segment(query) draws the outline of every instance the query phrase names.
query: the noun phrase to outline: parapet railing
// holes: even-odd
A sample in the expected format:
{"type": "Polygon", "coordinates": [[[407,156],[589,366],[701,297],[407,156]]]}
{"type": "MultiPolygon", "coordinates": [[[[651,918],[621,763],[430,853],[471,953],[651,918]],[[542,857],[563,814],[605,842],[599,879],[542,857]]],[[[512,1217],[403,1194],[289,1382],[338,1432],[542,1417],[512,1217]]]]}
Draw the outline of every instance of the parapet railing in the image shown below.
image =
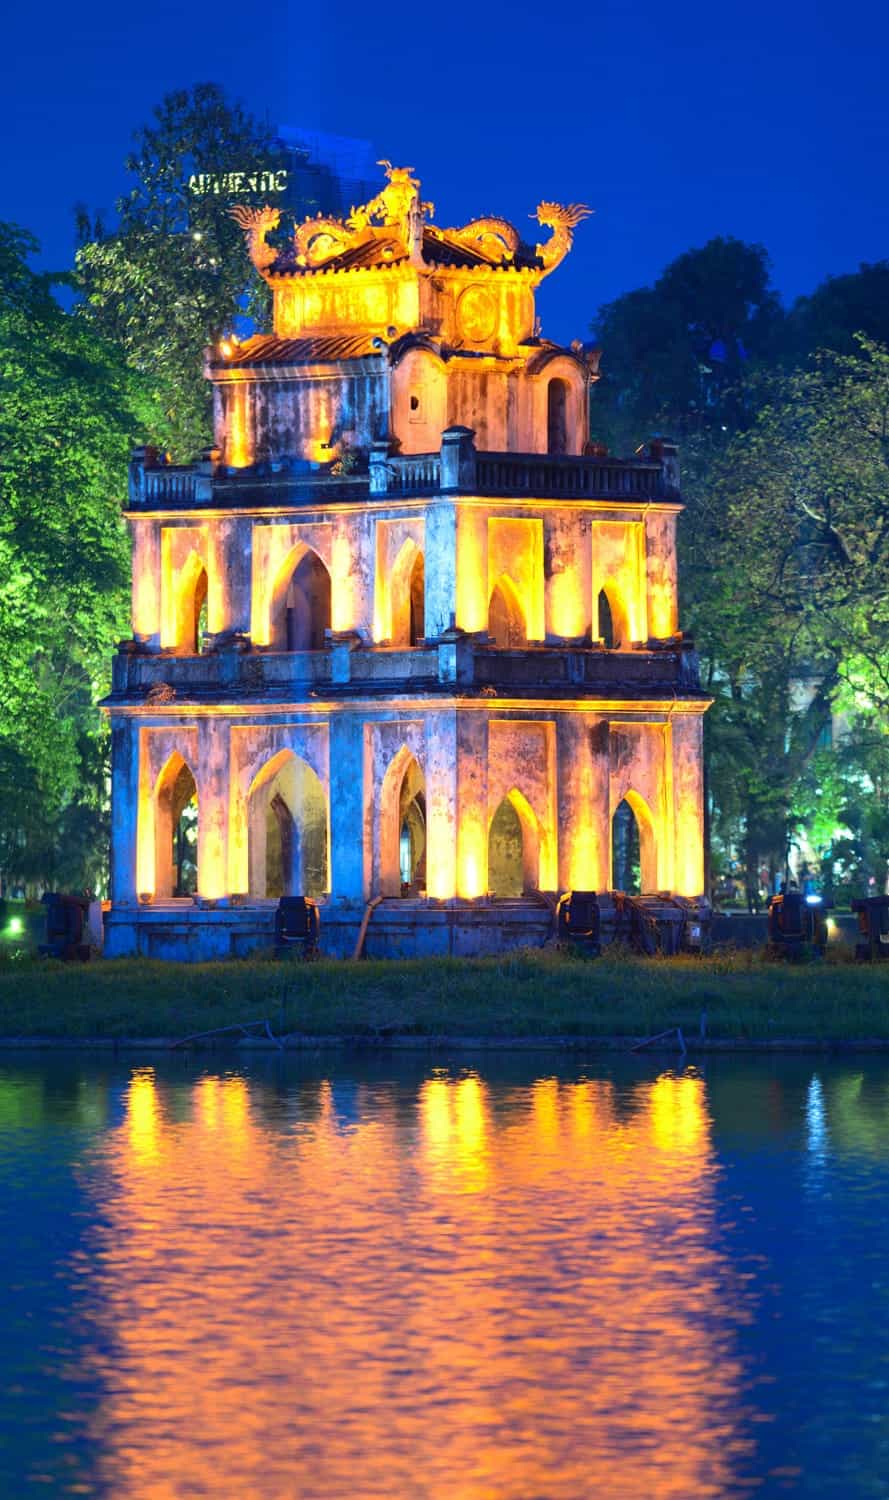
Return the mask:
{"type": "Polygon", "coordinates": [[[383,496],[453,494],[546,498],[612,499],[642,502],[679,500],[679,467],[676,447],[662,438],[653,440],[633,458],[623,459],[600,455],[561,455],[477,450],[472,429],[456,426],[443,431],[440,451],[406,455],[391,451],[390,440],[375,441],[369,455],[369,474],[335,477],[329,473],[298,473],[284,460],[236,471],[219,468],[215,451],[209,450],[192,466],[170,466],[151,449],[135,449],[130,464],[129,496],[131,505],[184,508],[217,500],[232,504],[232,493],[258,486],[279,488],[285,498],[290,485],[315,493],[323,503],[324,491],[335,485],[355,493],[354,498],[383,496]]]}
{"type": "Polygon", "coordinates": [[[178,505],[193,504],[197,498],[197,484],[198,476],[193,466],[167,466],[159,468],[143,470],[143,498],[146,503],[178,505]]]}
{"type": "Polygon", "coordinates": [[[560,455],[476,450],[471,429],[456,427],[443,432],[441,452],[405,455],[390,452],[387,441],[375,443],[370,453],[370,490],[372,495],[439,492],[484,495],[532,495],[537,498],[609,498],[642,500],[666,500],[679,498],[678,458],[674,445],[659,440],[639,457],[624,459],[601,456],[560,455]]]}
{"type": "Polygon", "coordinates": [[[480,452],[476,454],[476,488],[480,494],[531,493],[542,498],[565,495],[599,497],[664,498],[666,494],[663,470],[660,464],[628,460],[480,452]]]}

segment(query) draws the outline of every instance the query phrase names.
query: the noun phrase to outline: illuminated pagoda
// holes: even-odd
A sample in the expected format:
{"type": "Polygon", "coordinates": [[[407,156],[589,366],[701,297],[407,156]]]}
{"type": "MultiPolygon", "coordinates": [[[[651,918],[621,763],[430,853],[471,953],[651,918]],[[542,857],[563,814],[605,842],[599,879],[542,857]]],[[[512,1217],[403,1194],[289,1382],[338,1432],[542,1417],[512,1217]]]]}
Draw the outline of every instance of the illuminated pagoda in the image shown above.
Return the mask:
{"type": "Polygon", "coordinates": [[[254,266],[274,294],[274,332],[212,348],[205,369],[214,391],[215,446],[195,466],[175,467],[149,447],[133,453],[127,514],[133,537],[132,639],[119,646],[107,710],[113,727],[113,864],[105,952],[198,958],[237,955],[270,945],[278,896],[303,893],[320,899],[322,951],[351,954],[371,901],[367,953],[487,952],[545,939],[557,892],[611,889],[615,814],[636,824],[643,891],[702,895],[702,695],[692,643],[678,631],[675,529],[680,506],[676,449],[654,441],[633,459],[613,459],[587,442],[596,354],[547,342],[536,330],[535,288],[566,256],[585,208],[541,203],[536,218],[549,233],[529,247],[509,222],[493,216],[439,229],[411,171],[387,165],[380,194],[342,220],[318,217],[300,225],[283,252],[268,243],[278,211],[236,208],[254,266]]]}

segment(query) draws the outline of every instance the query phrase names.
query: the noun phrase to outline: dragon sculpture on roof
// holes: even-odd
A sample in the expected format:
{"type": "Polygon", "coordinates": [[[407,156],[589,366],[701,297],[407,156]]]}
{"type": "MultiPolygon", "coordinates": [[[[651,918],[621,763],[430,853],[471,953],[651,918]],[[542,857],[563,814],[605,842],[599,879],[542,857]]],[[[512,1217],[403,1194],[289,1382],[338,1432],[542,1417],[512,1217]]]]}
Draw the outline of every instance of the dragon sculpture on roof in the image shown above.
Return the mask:
{"type": "MultiPolygon", "coordinates": [[[[533,252],[523,245],[519,232],[508,220],[494,216],[481,217],[459,227],[441,229],[428,222],[434,212],[434,204],[420,199],[420,182],[410,167],[397,167],[383,159],[387,182],[380,192],[366,204],[354,206],[344,220],[319,214],[297,226],[294,232],[295,264],[308,270],[322,268],[350,250],[376,239],[398,240],[415,264],[422,260],[423,235],[452,248],[469,250],[491,265],[505,267],[515,262],[523,248],[529,260],[533,252]]],[[[533,218],[553,232],[550,239],[534,248],[540,274],[547,275],[559,265],[573,246],[573,230],[593,211],[583,204],[540,203],[533,218]]],[[[280,218],[279,209],[235,207],[229,211],[246,233],[251,262],[264,275],[277,259],[277,252],[267,244],[266,235],[276,228],[280,218]]]]}

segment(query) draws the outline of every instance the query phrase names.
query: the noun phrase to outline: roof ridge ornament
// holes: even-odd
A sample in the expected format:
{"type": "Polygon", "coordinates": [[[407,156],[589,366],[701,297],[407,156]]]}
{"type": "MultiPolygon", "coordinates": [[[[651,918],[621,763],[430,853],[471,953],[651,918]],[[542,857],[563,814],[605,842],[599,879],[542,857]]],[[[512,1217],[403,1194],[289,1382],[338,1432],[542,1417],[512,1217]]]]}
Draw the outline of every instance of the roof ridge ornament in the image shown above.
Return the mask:
{"type": "Polygon", "coordinates": [[[279,208],[269,206],[257,207],[239,204],[229,207],[229,213],[245,234],[247,241],[248,254],[254,267],[262,274],[276,261],[278,250],[267,243],[267,235],[277,228],[280,222],[281,212],[279,208]]]}
{"type": "Polygon", "coordinates": [[[576,203],[565,205],[544,201],[539,204],[533,217],[541,226],[553,229],[552,237],[543,244],[537,244],[535,250],[543,265],[543,274],[547,275],[559,265],[573,247],[573,230],[586,218],[595,212],[585,204],[576,203]]]}
{"type": "Polygon", "coordinates": [[[387,182],[385,187],[365,205],[353,205],[346,219],[322,218],[308,220],[295,230],[295,242],[298,264],[312,268],[323,264],[334,257],[370,240],[383,237],[383,231],[401,242],[411,259],[418,259],[421,253],[423,229],[426,218],[434,212],[434,204],[420,200],[420,180],[412,175],[413,167],[395,167],[387,158],[377,163],[385,168],[387,182]]]}
{"type": "MultiPolygon", "coordinates": [[[[556,268],[572,248],[574,229],[594,211],[581,202],[564,205],[544,200],[531,217],[553,231],[548,241],[535,246],[533,254],[514,225],[500,216],[484,215],[458,227],[440,228],[430,223],[435,204],[420,198],[420,182],[411,166],[398,167],[383,158],[387,184],[365,204],[353,205],[346,218],[317,215],[294,228],[295,266],[308,270],[322,269],[349,252],[379,243],[381,263],[407,257],[413,266],[423,266],[423,239],[466,253],[470,269],[482,270],[485,265],[506,269],[512,265],[543,277],[556,268]]],[[[251,262],[266,277],[278,261],[278,251],[269,245],[266,238],[280,223],[280,209],[237,205],[228,210],[246,234],[251,262]]]]}

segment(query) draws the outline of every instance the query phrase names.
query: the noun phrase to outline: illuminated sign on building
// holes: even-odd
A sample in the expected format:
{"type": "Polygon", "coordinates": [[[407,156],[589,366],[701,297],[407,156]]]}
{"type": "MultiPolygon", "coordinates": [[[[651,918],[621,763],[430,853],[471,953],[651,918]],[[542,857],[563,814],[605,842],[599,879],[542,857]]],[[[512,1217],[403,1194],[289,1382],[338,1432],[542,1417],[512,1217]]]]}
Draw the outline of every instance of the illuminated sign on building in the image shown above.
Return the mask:
{"type": "Polygon", "coordinates": [[[233,196],[249,193],[285,193],[288,186],[288,170],[259,169],[250,172],[236,171],[222,173],[206,172],[192,174],[188,180],[189,190],[197,196],[217,195],[233,196]]]}

